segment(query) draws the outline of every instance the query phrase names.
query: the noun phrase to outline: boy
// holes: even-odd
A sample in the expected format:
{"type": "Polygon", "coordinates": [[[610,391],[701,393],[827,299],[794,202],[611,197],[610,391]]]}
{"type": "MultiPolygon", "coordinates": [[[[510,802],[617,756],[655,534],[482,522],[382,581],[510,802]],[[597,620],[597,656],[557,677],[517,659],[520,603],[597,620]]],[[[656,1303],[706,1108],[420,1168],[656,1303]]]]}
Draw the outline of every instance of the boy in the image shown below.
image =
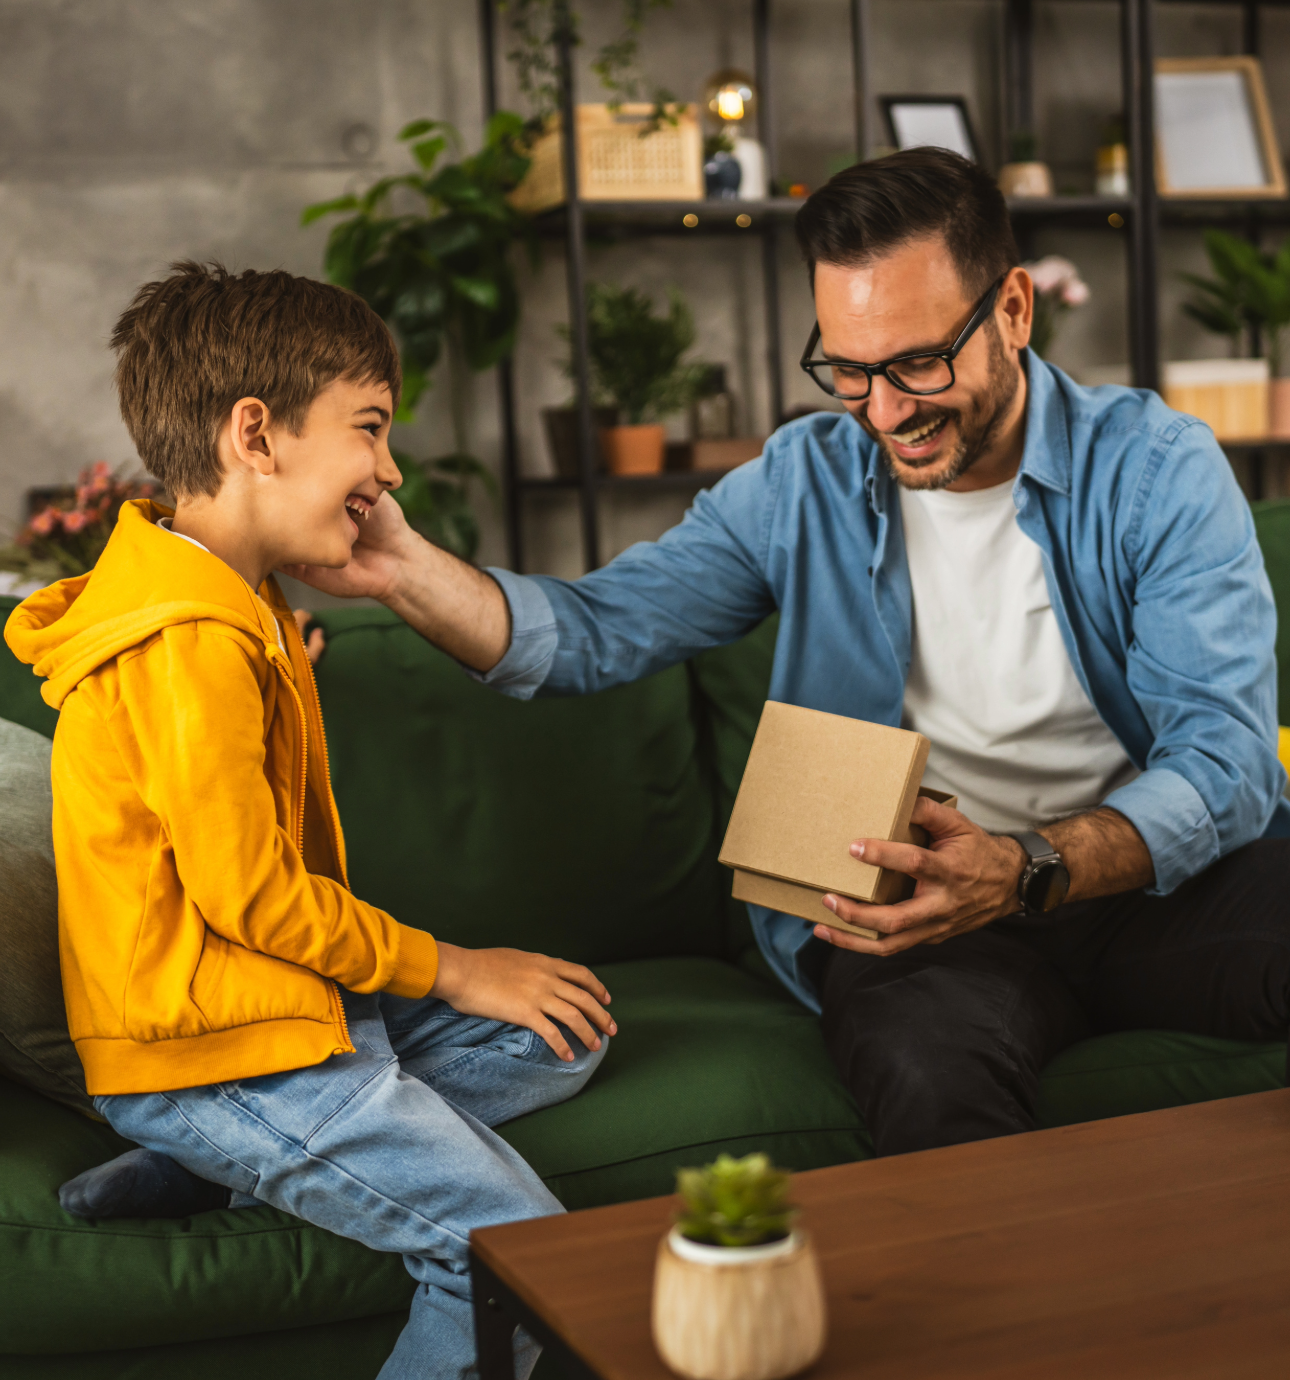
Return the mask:
{"type": "MultiPolygon", "coordinates": [[[[113,333],[121,411],[143,462],[177,500],[174,514],[145,500],[127,505],[95,571],[33,594],[7,623],[8,645],[48,681],[42,693],[61,712],[52,758],[61,966],[69,1024],[96,1107],[119,1133],[198,1176],[385,1251],[400,1251],[419,1285],[408,1322],[381,1374],[384,1379],[473,1375],[475,1361],[466,1249],[472,1227],[561,1211],[534,1172],[488,1127],[572,1095],[587,1080],[615,1031],[605,989],[586,968],[515,950],[462,950],[402,924],[349,893],[316,692],[296,624],[270,572],[289,562],[343,567],[367,511],[401,480],[386,443],[401,384],[397,353],[383,322],[355,295],[283,272],[240,274],[187,262],[141,289],[113,333]]],[[[529,1374],[537,1348],[520,1333],[516,1373],[529,1374]]]]}

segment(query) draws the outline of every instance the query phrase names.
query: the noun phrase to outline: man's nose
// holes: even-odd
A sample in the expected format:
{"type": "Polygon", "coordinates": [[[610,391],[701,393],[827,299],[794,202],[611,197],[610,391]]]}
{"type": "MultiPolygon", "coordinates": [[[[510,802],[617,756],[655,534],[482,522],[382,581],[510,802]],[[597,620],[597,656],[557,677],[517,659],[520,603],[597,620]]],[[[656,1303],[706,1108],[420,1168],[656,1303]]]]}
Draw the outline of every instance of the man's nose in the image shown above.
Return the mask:
{"type": "Polygon", "coordinates": [[[865,415],[872,426],[881,432],[893,432],[916,411],[917,403],[914,398],[896,388],[883,376],[877,374],[872,381],[871,390],[865,415]]]}

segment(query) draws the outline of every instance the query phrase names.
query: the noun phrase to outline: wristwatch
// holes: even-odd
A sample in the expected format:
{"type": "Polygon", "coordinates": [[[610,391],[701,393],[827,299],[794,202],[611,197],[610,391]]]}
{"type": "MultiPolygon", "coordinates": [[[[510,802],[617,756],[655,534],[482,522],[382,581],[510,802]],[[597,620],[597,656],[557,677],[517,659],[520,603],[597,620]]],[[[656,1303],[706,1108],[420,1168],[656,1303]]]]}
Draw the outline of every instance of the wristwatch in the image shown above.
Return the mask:
{"type": "Polygon", "coordinates": [[[1064,902],[1070,886],[1070,875],[1060,855],[1045,838],[1034,832],[1019,832],[1006,835],[1017,841],[1028,855],[1028,861],[1021,874],[1018,885],[1018,896],[1024,913],[1028,915],[1046,914],[1064,902]]]}

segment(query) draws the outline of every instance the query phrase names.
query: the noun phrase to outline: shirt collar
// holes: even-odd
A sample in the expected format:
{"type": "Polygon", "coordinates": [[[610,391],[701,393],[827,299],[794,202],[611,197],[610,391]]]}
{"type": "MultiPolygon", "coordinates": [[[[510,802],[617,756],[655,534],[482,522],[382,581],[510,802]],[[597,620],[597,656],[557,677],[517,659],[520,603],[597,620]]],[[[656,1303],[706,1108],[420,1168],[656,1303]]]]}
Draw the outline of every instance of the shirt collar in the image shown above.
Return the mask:
{"type": "Polygon", "coordinates": [[[1026,437],[1018,479],[1026,478],[1063,494],[1070,493],[1072,461],[1066,406],[1052,369],[1027,348],[1022,360],[1028,379],[1026,418],[1026,437]]]}

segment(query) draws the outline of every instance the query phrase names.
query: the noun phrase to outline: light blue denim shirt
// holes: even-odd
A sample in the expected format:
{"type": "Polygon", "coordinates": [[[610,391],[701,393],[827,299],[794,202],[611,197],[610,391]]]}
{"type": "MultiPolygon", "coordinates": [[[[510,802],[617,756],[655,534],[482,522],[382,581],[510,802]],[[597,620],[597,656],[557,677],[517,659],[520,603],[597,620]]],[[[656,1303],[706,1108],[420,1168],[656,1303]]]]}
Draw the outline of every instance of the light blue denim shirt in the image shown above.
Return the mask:
{"type": "MultiPolygon", "coordinates": [[[[1053,609],[1080,684],[1141,774],[1105,800],[1134,824],[1151,850],[1157,893],[1168,893],[1221,856],[1263,834],[1290,835],[1290,807],[1276,750],[1275,608],[1248,507],[1208,426],[1166,407],[1153,392],[1116,387],[1084,388],[1035,356],[1029,356],[1026,444],[1013,493],[1019,526],[1040,548],[1053,609]]],[[[745,634],[777,607],[781,617],[769,694],[775,700],[898,726],[911,654],[911,596],[898,493],[874,442],[850,416],[823,412],[786,425],[769,438],[764,454],[700,495],[682,522],[656,542],[635,545],[604,568],[574,582],[493,571],[510,604],[513,628],[510,650],[484,681],[513,696],[586,693],[640,677],[745,634]]],[[[786,986],[815,1009],[823,946],[804,920],[750,906],[757,941],[786,986]]]]}

